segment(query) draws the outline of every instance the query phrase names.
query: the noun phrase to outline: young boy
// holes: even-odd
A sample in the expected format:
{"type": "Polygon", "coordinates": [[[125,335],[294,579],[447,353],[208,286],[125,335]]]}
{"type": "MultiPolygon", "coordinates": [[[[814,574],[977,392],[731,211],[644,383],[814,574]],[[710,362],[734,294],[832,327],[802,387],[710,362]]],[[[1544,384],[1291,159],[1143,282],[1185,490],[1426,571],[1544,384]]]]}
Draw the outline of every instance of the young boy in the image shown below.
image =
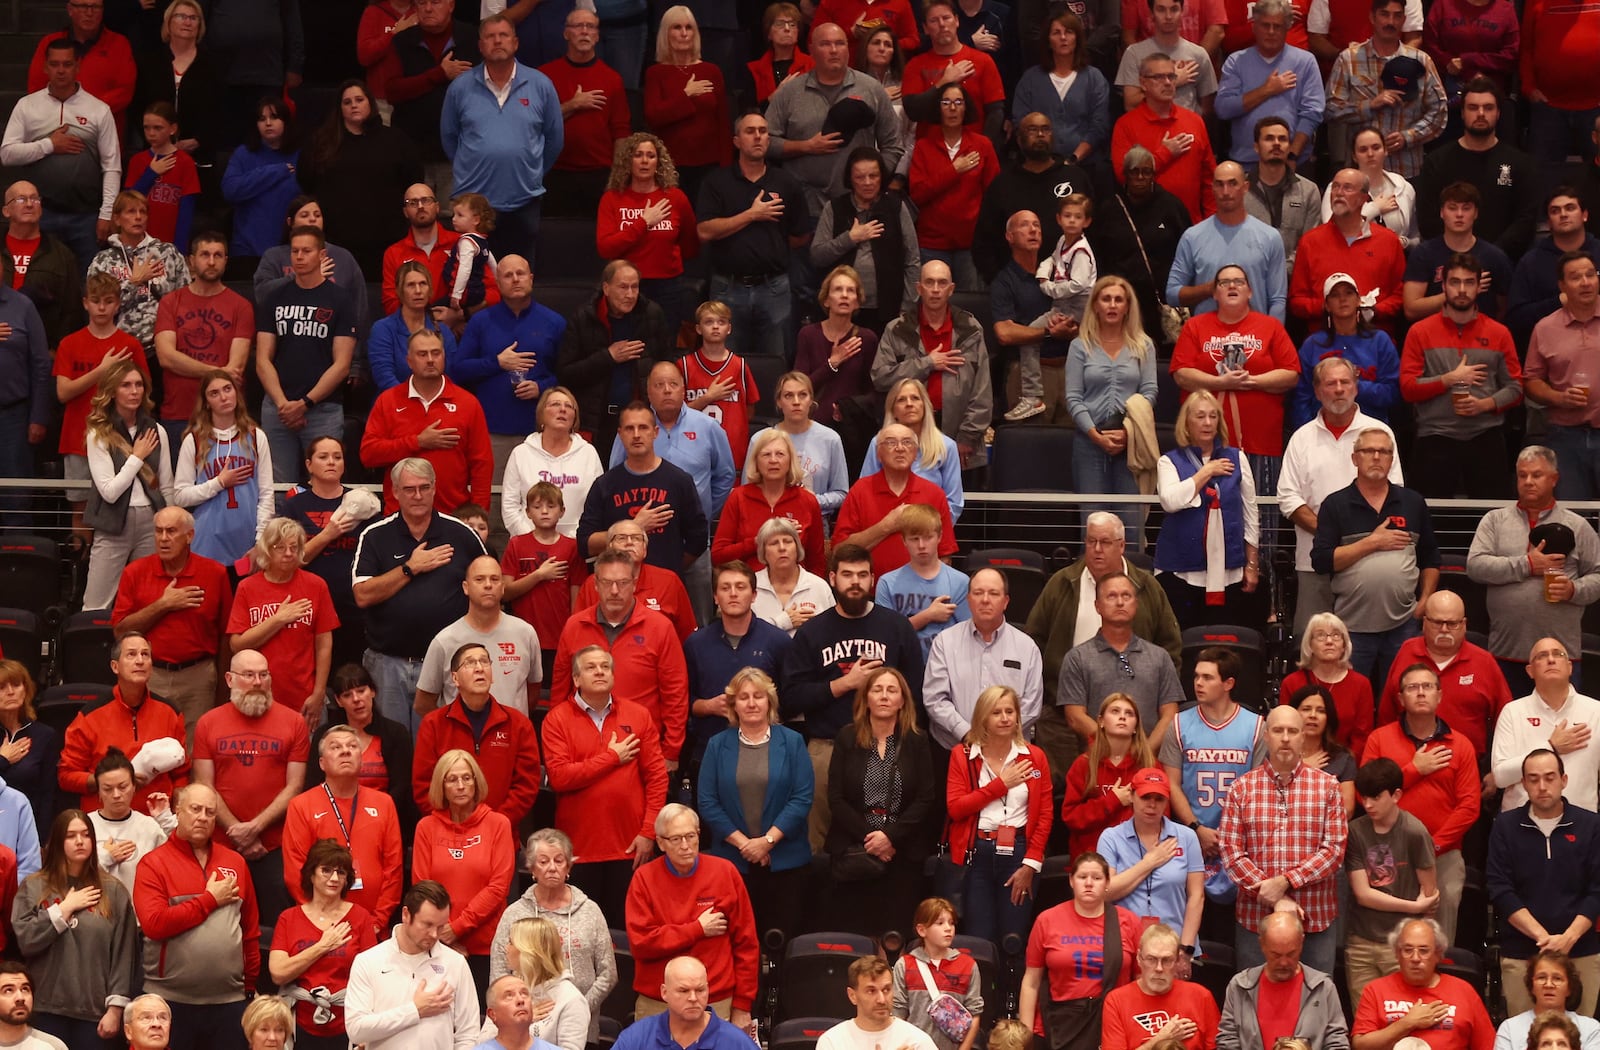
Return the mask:
{"type": "MultiPolygon", "coordinates": [[[[88,315],[89,325],[61,339],[53,365],[57,398],[65,406],[59,444],[66,479],[88,481],[90,477],[86,455],[86,426],[93,395],[103,375],[114,365],[131,358],[149,376],[145,354],[138,339],[115,326],[121,293],[121,281],[107,272],[98,272],[88,275],[83,303],[88,315]]],[[[86,544],[92,533],[82,525],[82,512],[88,496],[85,490],[69,490],[66,495],[73,508],[73,533],[86,544]]]]}
{"type": "Polygon", "coordinates": [[[496,554],[490,544],[490,525],[487,510],[474,503],[466,503],[456,508],[452,515],[473,529],[478,535],[486,550],[492,557],[496,554]]]}
{"type": "Polygon", "coordinates": [[[579,590],[587,575],[586,563],[579,553],[574,539],[560,534],[556,528],[564,512],[564,499],[560,488],[543,480],[529,488],[525,506],[534,531],[511,537],[500,564],[506,578],[504,598],[512,603],[512,613],[532,624],[541,646],[544,667],[553,667],[556,640],[575,606],[579,590]]]}
{"type": "Polygon", "coordinates": [[[1403,772],[1393,759],[1379,757],[1358,768],[1354,787],[1365,813],[1351,822],[1345,862],[1352,902],[1346,919],[1346,952],[1347,978],[1352,1002],[1358,1002],[1365,985],[1398,970],[1398,965],[1387,943],[1388,933],[1403,916],[1429,914],[1438,904],[1433,840],[1420,819],[1400,808],[1403,772]]]}
{"type": "Polygon", "coordinates": [[[942,520],[937,510],[924,504],[907,504],[900,513],[900,532],[911,560],[908,564],[879,577],[874,601],[906,616],[917,633],[926,659],[934,637],[952,624],[970,619],[967,598],[969,578],[942,562],[938,554],[942,533],[942,520]]]}
{"type": "Polygon", "coordinates": [[[696,327],[702,341],[701,348],[681,358],[680,368],[685,378],[685,397],[690,407],[703,411],[721,426],[727,436],[735,464],[743,464],[749,441],[749,407],[758,403],[760,396],[752,374],[743,359],[729,351],[726,344],[731,332],[731,309],[721,302],[710,301],[700,305],[695,314],[696,327]]]}
{"type": "MultiPolygon", "coordinates": [[[[1050,256],[1040,263],[1036,273],[1041,290],[1052,298],[1052,309],[1031,322],[1030,328],[1047,328],[1052,315],[1064,316],[1081,326],[1097,276],[1096,260],[1084,233],[1092,222],[1092,202],[1086,195],[1075,193],[1062,198],[1055,216],[1062,234],[1050,256]]],[[[1019,346],[1019,402],[1004,416],[1009,422],[1028,419],[1045,411],[1039,344],[1019,346]]]]}

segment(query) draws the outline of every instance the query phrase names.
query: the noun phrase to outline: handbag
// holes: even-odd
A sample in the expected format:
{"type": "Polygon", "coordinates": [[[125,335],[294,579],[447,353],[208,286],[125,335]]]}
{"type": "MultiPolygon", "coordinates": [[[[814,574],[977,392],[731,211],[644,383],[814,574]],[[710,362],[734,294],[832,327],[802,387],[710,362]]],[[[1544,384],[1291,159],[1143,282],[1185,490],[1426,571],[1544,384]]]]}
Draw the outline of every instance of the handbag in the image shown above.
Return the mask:
{"type": "Polygon", "coordinates": [[[924,960],[912,956],[918,967],[925,987],[930,997],[929,1015],[938,1031],[952,1041],[959,1044],[965,1039],[974,1021],[972,1013],[960,1000],[937,986],[932,971],[924,960]]]}
{"type": "Polygon", "coordinates": [[[888,863],[868,853],[864,846],[858,845],[846,846],[843,852],[831,855],[830,868],[833,881],[837,883],[861,882],[881,876],[887,871],[888,863]]]}
{"type": "Polygon", "coordinates": [[[1171,345],[1176,343],[1186,322],[1190,319],[1191,311],[1185,308],[1170,305],[1165,302],[1163,290],[1159,286],[1136,224],[1133,220],[1120,194],[1114,194],[1128,222],[1145,264],[1154,288],[1157,301],[1161,333],[1164,344],[1171,345]]]}
{"type": "Polygon", "coordinates": [[[1047,998],[1043,1006],[1043,1017],[1049,1050],[1097,1050],[1101,1042],[1103,1002],[1107,991],[1115,986],[1119,975],[1122,957],[1120,925],[1115,906],[1109,904],[1104,915],[1103,962],[1099,995],[1091,997],[1062,1001],[1047,998]]]}

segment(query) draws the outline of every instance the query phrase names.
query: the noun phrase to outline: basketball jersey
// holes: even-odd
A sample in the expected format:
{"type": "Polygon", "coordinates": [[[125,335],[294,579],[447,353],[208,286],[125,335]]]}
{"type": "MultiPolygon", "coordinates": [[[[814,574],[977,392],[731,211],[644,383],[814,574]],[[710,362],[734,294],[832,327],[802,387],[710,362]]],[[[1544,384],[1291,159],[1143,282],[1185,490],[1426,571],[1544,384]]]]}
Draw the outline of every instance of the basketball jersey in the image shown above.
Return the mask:
{"type": "Polygon", "coordinates": [[[760,396],[750,370],[739,355],[731,353],[725,361],[718,363],[708,362],[698,350],[683,357],[679,364],[685,378],[685,402],[704,395],[718,379],[727,379],[734,387],[730,398],[705,405],[703,412],[724,430],[729,442],[734,464],[744,464],[750,436],[749,427],[750,409],[760,396]]]}
{"type": "Polygon", "coordinates": [[[249,435],[236,434],[224,439],[215,433],[204,460],[196,465],[196,483],[212,480],[229,467],[249,465],[256,468],[251,477],[191,509],[195,520],[195,530],[192,548],[195,552],[229,566],[252,549],[255,543],[261,472],[257,452],[262,436],[259,431],[249,435]]]}
{"type": "MultiPolygon", "coordinates": [[[[1213,725],[1204,718],[1199,706],[1181,712],[1172,727],[1181,758],[1182,788],[1197,821],[1214,830],[1219,827],[1225,800],[1234,780],[1253,768],[1255,750],[1263,725],[1262,716],[1240,707],[1221,725],[1213,725]]],[[[1207,858],[1205,890],[1208,898],[1218,903],[1231,903],[1238,891],[1217,858],[1207,858]]]]}

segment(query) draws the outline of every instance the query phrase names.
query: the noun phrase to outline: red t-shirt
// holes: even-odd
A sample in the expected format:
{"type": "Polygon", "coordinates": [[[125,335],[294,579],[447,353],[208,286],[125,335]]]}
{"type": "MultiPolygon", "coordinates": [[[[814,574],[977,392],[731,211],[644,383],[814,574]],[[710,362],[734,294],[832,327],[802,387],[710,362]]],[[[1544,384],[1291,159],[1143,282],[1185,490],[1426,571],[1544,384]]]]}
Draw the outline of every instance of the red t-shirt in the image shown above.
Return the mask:
{"type": "Polygon", "coordinates": [[[731,353],[721,362],[711,362],[698,350],[683,357],[679,363],[687,385],[684,396],[686,401],[703,395],[709,387],[719,379],[726,379],[733,383],[735,389],[729,398],[706,405],[702,411],[724,430],[728,438],[735,469],[742,472],[750,439],[749,418],[751,407],[759,402],[760,394],[752,372],[739,355],[731,353]]]}
{"type": "Polygon", "coordinates": [[[387,793],[389,786],[389,771],[382,755],[381,742],[378,737],[372,736],[362,756],[358,781],[360,785],[376,791],[387,793]]]}
{"type": "MultiPolygon", "coordinates": [[[[1199,314],[1186,323],[1175,347],[1169,369],[1174,376],[1182,368],[1194,368],[1208,375],[1220,375],[1225,357],[1231,352],[1242,356],[1245,369],[1254,376],[1278,369],[1290,369],[1298,375],[1301,369],[1298,352],[1281,323],[1266,314],[1251,310],[1237,324],[1224,324],[1216,311],[1199,314]]],[[[1284,408],[1288,394],[1248,390],[1219,392],[1218,397],[1234,445],[1251,455],[1282,456],[1284,448],[1283,433],[1284,408]]]]}
{"type": "Polygon", "coordinates": [[[13,289],[21,289],[32,259],[39,249],[41,237],[21,239],[6,234],[6,247],[11,256],[14,268],[13,281],[13,289]]]}
{"type": "MultiPolygon", "coordinates": [[[[313,963],[294,983],[301,988],[312,989],[321,986],[334,994],[346,988],[354,959],[362,951],[375,946],[374,921],[365,908],[352,902],[350,908],[343,920],[349,924],[352,935],[346,944],[327,953],[313,963]]],[[[305,914],[301,906],[296,905],[282,912],[276,923],[270,948],[294,956],[317,943],[324,933],[305,914]]],[[[337,1037],[345,1033],[343,1008],[335,1009],[333,1022],[320,1026],[314,1022],[315,1006],[302,1000],[294,1005],[296,1021],[300,1031],[323,1037],[337,1037]]]]}
{"type": "Polygon", "coordinates": [[[1185,1050],[1215,1050],[1220,1017],[1215,999],[1205,987],[1188,981],[1175,980],[1169,992],[1159,996],[1150,996],[1135,982],[1118,987],[1108,995],[1104,1004],[1101,1050],[1133,1050],[1151,1039],[1176,1016],[1196,1022],[1196,1034],[1182,1041],[1185,1050]]]}
{"type": "MultiPolygon", "coordinates": [[[[159,176],[146,195],[148,199],[148,233],[158,239],[175,245],[182,198],[197,195],[201,192],[196,163],[187,152],[180,149],[175,152],[176,164],[164,174],[159,176]]],[[[129,158],[125,186],[131,188],[135,186],[154,160],[152,150],[146,149],[129,158]]],[[[178,245],[180,250],[186,249],[186,245],[178,245]]]]}
{"type": "Polygon", "coordinates": [[[1438,983],[1430,988],[1416,988],[1406,983],[1401,975],[1397,973],[1372,981],[1363,989],[1350,1030],[1351,1037],[1381,1030],[1405,1016],[1418,1001],[1446,1003],[1448,1010],[1443,1020],[1433,1027],[1414,1030],[1410,1034],[1424,1040],[1432,1050],[1492,1050],[1495,1040],[1495,1029],[1479,995],[1467,981],[1445,974],[1438,975],[1438,983]]]}
{"type": "Polygon", "coordinates": [[[1297,970],[1290,981],[1278,982],[1270,980],[1263,974],[1259,984],[1257,1015],[1264,1046],[1275,1045],[1278,1037],[1291,1037],[1295,1035],[1304,981],[1303,973],[1297,970]]]}
{"type": "MultiPolygon", "coordinates": [[[[217,368],[227,367],[233,338],[253,340],[255,329],[252,305],[244,297],[228,288],[213,296],[201,296],[186,285],[161,298],[158,308],[154,333],[175,332],[178,351],[203,364],[217,368]]],[[[164,391],[159,417],[166,420],[187,420],[194,410],[199,397],[200,380],[179,375],[163,369],[164,391]]]]}
{"type": "Polygon", "coordinates": [[[263,573],[253,573],[240,581],[226,628],[230,635],[244,633],[275,614],[282,603],[310,598],[313,605],[312,613],[289,624],[256,648],[266,657],[273,678],[273,696],[277,702],[297,712],[303,708],[314,687],[316,635],[335,630],[340,624],[325,580],[301,568],[286,585],[274,583],[263,573]]]}
{"type": "MultiPolygon", "coordinates": [[[[304,720],[297,711],[276,702],[259,719],[246,718],[232,703],[226,703],[205,713],[195,726],[193,758],[214,762],[214,785],[232,813],[241,820],[251,820],[271,803],[286,783],[289,762],[307,763],[310,752],[310,737],[304,720]]],[[[268,851],[278,848],[282,835],[282,820],[262,832],[261,842],[268,851]]]]}
{"type": "Polygon", "coordinates": [[[588,574],[587,564],[579,554],[574,538],[562,535],[553,543],[545,545],[532,532],[511,537],[501,560],[502,572],[512,579],[519,579],[532,573],[549,560],[567,561],[567,578],[542,581],[512,603],[512,613],[533,625],[541,648],[554,649],[567,619],[573,611],[572,587],[581,587],[588,574]]]}
{"type": "MultiPolygon", "coordinates": [[[[95,336],[85,327],[64,337],[57,348],[52,375],[75,380],[93,371],[110,351],[117,350],[131,354],[133,359],[148,375],[149,371],[142,346],[136,338],[117,328],[105,338],[95,336]]],[[[86,425],[95,388],[91,387],[65,404],[59,446],[60,453],[70,455],[86,455],[86,425]]]]}
{"type": "MultiPolygon", "coordinates": [[[[1026,967],[1045,967],[1050,998],[1060,1001],[1093,997],[1101,993],[1104,958],[1104,916],[1087,919],[1078,914],[1071,901],[1045,910],[1039,915],[1031,931],[1026,952],[1026,967]]],[[[1128,983],[1135,975],[1135,954],[1142,929],[1138,917],[1118,906],[1115,911],[1119,926],[1122,959],[1116,982],[1119,986],[1128,983]]],[[[1035,1033],[1043,1036],[1043,1013],[1036,1011],[1035,1033]]]]}
{"type": "Polygon", "coordinates": [[[919,93],[930,89],[940,80],[948,66],[953,62],[970,61],[974,67],[974,75],[961,84],[973,100],[973,111],[967,114],[967,123],[980,123],[984,118],[984,110],[990,103],[1004,103],[1006,96],[1002,80],[994,60],[987,54],[963,43],[955,54],[947,56],[927,51],[907,60],[902,79],[905,94],[919,93]]]}

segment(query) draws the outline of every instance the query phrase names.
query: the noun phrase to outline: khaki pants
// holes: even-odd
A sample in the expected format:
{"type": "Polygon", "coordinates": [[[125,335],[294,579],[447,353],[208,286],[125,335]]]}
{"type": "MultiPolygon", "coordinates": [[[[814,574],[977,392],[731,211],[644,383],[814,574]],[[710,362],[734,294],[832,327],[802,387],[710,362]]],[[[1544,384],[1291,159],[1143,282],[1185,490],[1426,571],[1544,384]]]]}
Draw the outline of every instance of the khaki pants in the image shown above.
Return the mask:
{"type": "MultiPolygon", "coordinates": [[[[1500,965],[1503,985],[1509,1017],[1532,1009],[1533,1004],[1525,983],[1525,975],[1529,960],[1502,957],[1500,965]]],[[[1571,958],[1582,983],[1583,993],[1576,1010],[1584,1017],[1593,1016],[1600,991],[1600,954],[1571,958]]]]}
{"type": "Polygon", "coordinates": [[[1460,850],[1456,849],[1438,855],[1436,859],[1435,876],[1440,899],[1436,916],[1449,942],[1453,944],[1455,939],[1457,920],[1464,884],[1465,870],[1464,858],[1460,850]]]}
{"type": "MultiPolygon", "coordinates": [[[[640,994],[636,996],[635,1022],[667,1012],[667,1005],[662,1000],[651,998],[640,994]]],[[[724,1020],[729,1020],[731,1011],[731,997],[718,1000],[708,1004],[710,1011],[724,1020]]]]}
{"type": "Polygon", "coordinates": [[[828,800],[828,777],[834,745],[832,741],[811,739],[807,741],[807,749],[814,770],[814,799],[808,822],[808,833],[813,852],[820,854],[823,850],[826,837],[831,820],[831,810],[828,800]]]}
{"type": "Polygon", "coordinates": [[[217,667],[215,660],[208,659],[174,672],[152,667],[148,688],[151,693],[170,703],[183,715],[186,728],[186,747],[192,751],[195,726],[199,718],[216,705],[217,667]]]}
{"type": "Polygon", "coordinates": [[[1350,935],[1345,942],[1345,959],[1347,982],[1352,1003],[1359,1002],[1362,990],[1371,982],[1398,971],[1398,963],[1393,953],[1384,942],[1372,941],[1350,935]]]}

